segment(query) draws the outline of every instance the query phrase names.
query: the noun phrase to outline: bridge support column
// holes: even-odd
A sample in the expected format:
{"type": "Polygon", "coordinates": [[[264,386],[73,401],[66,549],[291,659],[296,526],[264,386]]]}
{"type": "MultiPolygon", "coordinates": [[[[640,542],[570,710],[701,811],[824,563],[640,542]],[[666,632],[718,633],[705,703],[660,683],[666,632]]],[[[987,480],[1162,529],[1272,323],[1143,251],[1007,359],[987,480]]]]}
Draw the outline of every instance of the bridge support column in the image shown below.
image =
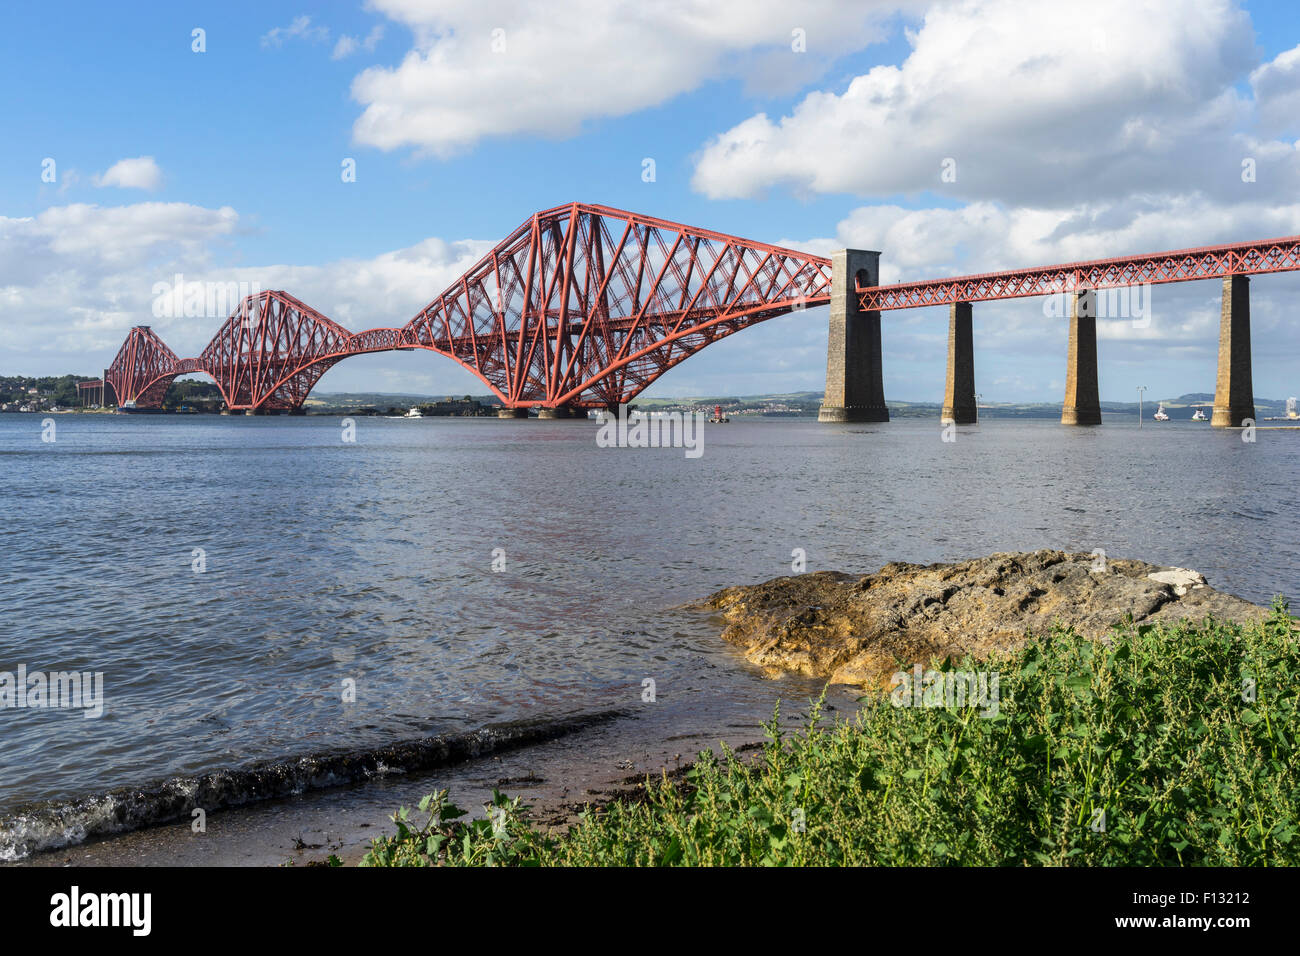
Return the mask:
{"type": "Polygon", "coordinates": [[[1065,395],[1061,423],[1065,425],[1101,425],[1101,418],[1098,385],[1095,290],[1082,290],[1073,297],[1070,317],[1065,395]]]}
{"type": "Polygon", "coordinates": [[[955,302],[950,307],[947,372],[945,394],[940,422],[960,424],[974,424],[977,420],[977,413],[974,380],[973,353],[972,304],[968,302],[955,302]]]}
{"type": "Polygon", "coordinates": [[[521,418],[528,418],[528,408],[518,408],[500,407],[497,413],[498,418],[506,419],[521,418]]]}
{"type": "Polygon", "coordinates": [[[1215,427],[1240,427],[1245,419],[1255,419],[1253,396],[1250,332],[1249,277],[1241,275],[1224,277],[1221,304],[1221,319],[1216,390],[1211,425],[1215,427]]]}
{"type": "Polygon", "coordinates": [[[542,406],[538,410],[538,419],[565,419],[578,417],[571,405],[560,405],[551,407],[542,406]]]}
{"type": "Polygon", "coordinates": [[[865,286],[879,285],[879,252],[847,249],[833,253],[826,388],[824,400],[819,412],[819,422],[888,422],[889,418],[883,392],[880,311],[861,311],[855,286],[858,281],[865,286]]]}

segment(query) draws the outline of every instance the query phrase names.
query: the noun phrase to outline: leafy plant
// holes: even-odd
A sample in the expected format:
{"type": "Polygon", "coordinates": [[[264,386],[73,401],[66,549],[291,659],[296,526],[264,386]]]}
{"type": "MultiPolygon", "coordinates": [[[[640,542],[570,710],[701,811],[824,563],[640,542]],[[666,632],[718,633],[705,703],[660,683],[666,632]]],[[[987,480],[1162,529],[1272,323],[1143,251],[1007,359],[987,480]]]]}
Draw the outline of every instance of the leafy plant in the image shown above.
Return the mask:
{"type": "Polygon", "coordinates": [[[886,695],[871,696],[854,718],[824,725],[820,701],[813,702],[798,733],[783,735],[777,705],[760,758],[746,762],[726,747],[702,754],[683,780],[647,780],[643,797],[588,809],[569,832],[554,837],[534,831],[519,815],[519,803],[495,792],[488,819],[463,822],[443,791],[420,802],[427,821],[413,827],[406,809],[396,814],[397,834],[376,840],[366,865],[972,865],[1243,866],[1300,864],[1300,782],[1297,627],[1280,598],[1268,620],[1251,626],[1206,622],[1116,627],[1107,641],[1091,642],[1063,629],[1032,638],[1017,654],[960,665],[1000,674],[1000,700],[994,716],[974,707],[894,707],[886,695]]]}

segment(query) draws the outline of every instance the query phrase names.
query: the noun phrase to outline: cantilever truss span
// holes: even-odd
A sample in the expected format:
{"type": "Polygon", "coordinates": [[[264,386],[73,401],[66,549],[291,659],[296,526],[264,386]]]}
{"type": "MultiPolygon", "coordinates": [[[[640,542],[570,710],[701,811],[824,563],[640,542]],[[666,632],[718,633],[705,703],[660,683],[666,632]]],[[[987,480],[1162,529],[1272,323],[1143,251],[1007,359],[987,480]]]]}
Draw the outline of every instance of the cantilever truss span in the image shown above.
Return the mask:
{"type": "Polygon", "coordinates": [[[426,349],[448,356],[479,377],[506,407],[554,406],[606,407],[630,400],[661,375],[714,341],[768,318],[829,302],[831,271],[830,259],[605,207],[573,203],[534,214],[404,326],[352,333],[285,292],[267,291],[245,298],[197,359],[180,359],[147,327],[134,327],[106,374],[122,404],[156,408],[176,375],[202,371],[215,378],[229,409],[297,409],[324,372],[347,356],[396,349],[426,349]]]}

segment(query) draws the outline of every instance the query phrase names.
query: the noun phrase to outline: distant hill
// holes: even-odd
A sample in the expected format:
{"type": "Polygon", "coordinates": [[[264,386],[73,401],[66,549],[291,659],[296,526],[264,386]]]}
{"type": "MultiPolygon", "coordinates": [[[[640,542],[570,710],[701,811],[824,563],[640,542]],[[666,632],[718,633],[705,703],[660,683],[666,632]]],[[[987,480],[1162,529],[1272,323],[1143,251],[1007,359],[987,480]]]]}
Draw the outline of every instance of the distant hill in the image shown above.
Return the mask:
{"type": "MultiPolygon", "coordinates": [[[[304,404],[309,410],[315,408],[357,408],[401,406],[411,406],[449,399],[460,400],[466,397],[463,393],[459,395],[369,392],[365,393],[343,393],[322,392],[309,395],[304,404]]],[[[476,395],[468,397],[485,405],[499,404],[499,400],[493,395],[476,395]]]]}
{"type": "MultiPolygon", "coordinates": [[[[708,408],[719,404],[727,414],[759,413],[817,415],[824,393],[808,391],[765,395],[674,398],[637,398],[633,404],[644,409],[665,409],[708,408]]],[[[999,402],[984,398],[980,405],[980,414],[990,418],[1060,418],[1062,402],[999,402]]],[[[1148,397],[1143,402],[1144,413],[1153,413],[1157,405],[1162,402],[1168,410],[1190,409],[1185,414],[1174,417],[1190,417],[1192,406],[1213,404],[1213,393],[1186,393],[1176,398],[1164,399],[1148,397]]],[[[918,402],[886,399],[892,418],[933,418],[939,415],[942,406],[937,402],[918,402]]],[[[1285,415],[1285,400],[1255,397],[1256,412],[1260,419],[1285,415]]],[[[1139,406],[1137,400],[1130,402],[1101,401],[1102,413],[1137,416],[1139,406]]]]}
{"type": "MultiPolygon", "coordinates": [[[[710,409],[719,404],[729,414],[764,414],[782,416],[816,416],[825,392],[819,390],[755,395],[723,395],[684,397],[638,397],[632,404],[646,410],[710,409]]],[[[430,394],[391,392],[318,392],[310,395],[305,402],[308,411],[406,407],[450,399],[463,401],[465,395],[430,394]]],[[[986,398],[981,402],[980,413],[989,418],[1060,418],[1061,402],[998,402],[986,398]]],[[[172,404],[201,405],[220,400],[214,384],[178,379],[168,396],[172,404]]],[[[941,408],[940,403],[899,400],[886,400],[893,418],[937,418],[941,408]]],[[[1203,392],[1182,394],[1175,398],[1146,397],[1142,407],[1152,410],[1160,402],[1169,410],[1190,409],[1198,405],[1211,406],[1215,395],[1203,392]]],[[[1286,400],[1258,397],[1254,401],[1260,419],[1285,416],[1286,400]]],[[[1138,403],[1101,401],[1102,413],[1137,415],[1138,403]]],[[[499,399],[490,394],[467,396],[487,407],[499,405],[499,399]]],[[[1189,411],[1174,417],[1191,416],[1189,411]]]]}

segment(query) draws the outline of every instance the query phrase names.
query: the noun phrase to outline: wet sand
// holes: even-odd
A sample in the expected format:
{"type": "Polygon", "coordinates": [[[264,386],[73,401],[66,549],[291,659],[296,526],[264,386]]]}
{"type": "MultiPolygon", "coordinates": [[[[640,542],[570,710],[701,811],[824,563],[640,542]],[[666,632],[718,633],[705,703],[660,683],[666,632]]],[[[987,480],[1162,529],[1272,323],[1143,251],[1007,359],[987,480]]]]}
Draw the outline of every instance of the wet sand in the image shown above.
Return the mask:
{"type": "MultiPolygon", "coordinates": [[[[587,804],[596,805],[637,790],[646,777],[687,768],[701,750],[717,750],[720,740],[737,750],[765,739],[761,724],[772,712],[731,710],[723,703],[704,712],[654,709],[589,726],[553,740],[418,774],[394,774],[368,781],[208,814],[205,832],[194,833],[188,819],[33,855],[18,866],[265,866],[321,864],[333,853],[349,866],[360,861],[375,836],[394,832],[390,816],[400,805],[414,806],[424,794],[447,788],[452,802],[480,818],[494,788],[523,799],[535,826],[566,827],[587,804]]],[[[822,685],[797,678],[772,681],[772,701],[782,700],[783,725],[794,726],[822,685]]],[[[829,691],[827,700],[835,715],[853,711],[856,692],[842,688],[829,691]]]]}

